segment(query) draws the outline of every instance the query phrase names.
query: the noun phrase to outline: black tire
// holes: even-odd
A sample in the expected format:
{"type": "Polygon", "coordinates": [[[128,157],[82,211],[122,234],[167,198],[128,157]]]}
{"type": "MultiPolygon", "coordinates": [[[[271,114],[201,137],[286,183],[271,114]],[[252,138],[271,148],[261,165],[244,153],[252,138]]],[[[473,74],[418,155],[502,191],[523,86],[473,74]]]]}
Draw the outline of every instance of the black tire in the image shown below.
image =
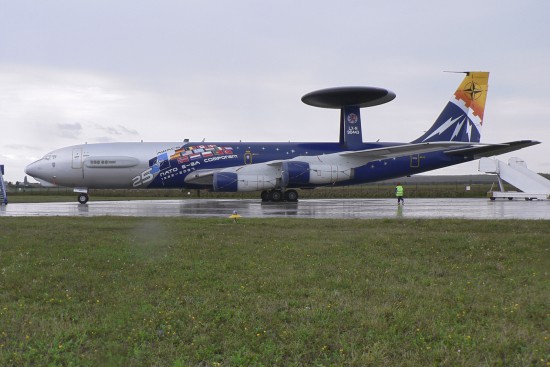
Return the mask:
{"type": "Polygon", "coordinates": [[[285,199],[286,201],[291,202],[297,202],[298,200],[298,194],[296,190],[288,190],[284,192],[285,199]]]}
{"type": "Polygon", "coordinates": [[[270,195],[269,191],[265,190],[264,189],[261,193],[261,198],[262,202],[268,202],[270,199],[270,195]]]}
{"type": "Polygon", "coordinates": [[[80,204],[86,204],[88,202],[89,198],[87,194],[83,193],[82,193],[78,195],[77,199],[80,204]]]}
{"type": "Polygon", "coordinates": [[[270,193],[270,197],[271,201],[276,202],[278,202],[282,200],[283,199],[283,195],[281,191],[279,190],[272,190],[270,193]]]}

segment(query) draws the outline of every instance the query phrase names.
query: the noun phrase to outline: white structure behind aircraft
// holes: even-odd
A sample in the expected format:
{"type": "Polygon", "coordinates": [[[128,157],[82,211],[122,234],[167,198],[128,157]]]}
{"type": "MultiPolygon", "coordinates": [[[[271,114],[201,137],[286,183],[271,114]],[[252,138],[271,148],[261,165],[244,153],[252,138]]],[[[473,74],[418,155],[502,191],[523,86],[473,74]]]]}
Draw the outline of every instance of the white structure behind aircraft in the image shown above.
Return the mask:
{"type": "Polygon", "coordinates": [[[496,198],[501,197],[512,199],[514,198],[537,199],[547,199],[550,195],[550,180],[547,179],[527,168],[527,164],[520,158],[513,157],[509,159],[508,164],[497,159],[481,158],[479,162],[479,170],[486,173],[493,173],[497,175],[499,182],[500,191],[494,191],[489,193],[492,200],[496,198]],[[523,192],[512,191],[505,191],[501,179],[514,186],[523,192]]]}

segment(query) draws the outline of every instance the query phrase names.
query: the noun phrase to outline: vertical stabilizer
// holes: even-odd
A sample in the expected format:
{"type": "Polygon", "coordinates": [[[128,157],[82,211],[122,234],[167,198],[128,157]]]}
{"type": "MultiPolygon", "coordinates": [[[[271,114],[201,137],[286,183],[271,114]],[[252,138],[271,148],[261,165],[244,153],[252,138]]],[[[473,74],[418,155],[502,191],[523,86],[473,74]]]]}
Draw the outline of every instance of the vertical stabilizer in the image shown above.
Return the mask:
{"type": "Polygon", "coordinates": [[[466,75],[457,89],[431,128],[424,135],[412,142],[414,143],[441,141],[475,142],[480,142],[482,124],[488,88],[488,84],[489,72],[466,72],[466,75]]]}

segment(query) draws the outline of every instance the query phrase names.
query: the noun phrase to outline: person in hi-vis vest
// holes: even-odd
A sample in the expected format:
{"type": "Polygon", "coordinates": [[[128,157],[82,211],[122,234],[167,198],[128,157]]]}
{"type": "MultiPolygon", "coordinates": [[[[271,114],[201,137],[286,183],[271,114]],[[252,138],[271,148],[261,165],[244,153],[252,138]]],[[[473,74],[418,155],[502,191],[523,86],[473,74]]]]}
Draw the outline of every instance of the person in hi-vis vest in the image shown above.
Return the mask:
{"type": "Polygon", "coordinates": [[[404,190],[403,186],[399,183],[398,183],[395,189],[395,194],[397,198],[398,202],[398,205],[401,204],[405,205],[404,204],[404,190]]]}

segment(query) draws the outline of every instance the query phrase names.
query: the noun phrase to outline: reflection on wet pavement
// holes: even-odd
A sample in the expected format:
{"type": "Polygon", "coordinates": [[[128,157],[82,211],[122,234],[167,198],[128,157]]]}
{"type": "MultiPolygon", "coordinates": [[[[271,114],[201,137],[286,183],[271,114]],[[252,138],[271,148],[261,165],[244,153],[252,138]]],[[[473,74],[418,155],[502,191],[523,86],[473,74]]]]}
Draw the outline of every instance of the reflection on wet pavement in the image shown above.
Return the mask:
{"type": "Polygon", "coordinates": [[[492,201],[485,199],[407,199],[405,206],[398,206],[394,199],[344,199],[302,200],[297,203],[264,203],[254,199],[245,200],[239,199],[224,200],[220,199],[186,199],[182,200],[153,200],[88,202],[88,204],[68,203],[29,203],[23,204],[13,203],[6,206],[0,206],[0,216],[143,216],[162,217],[166,216],[213,217],[228,217],[235,209],[243,218],[260,217],[341,218],[458,218],[481,219],[550,219],[550,200],[542,201],[531,201],[513,200],[492,201]]]}

